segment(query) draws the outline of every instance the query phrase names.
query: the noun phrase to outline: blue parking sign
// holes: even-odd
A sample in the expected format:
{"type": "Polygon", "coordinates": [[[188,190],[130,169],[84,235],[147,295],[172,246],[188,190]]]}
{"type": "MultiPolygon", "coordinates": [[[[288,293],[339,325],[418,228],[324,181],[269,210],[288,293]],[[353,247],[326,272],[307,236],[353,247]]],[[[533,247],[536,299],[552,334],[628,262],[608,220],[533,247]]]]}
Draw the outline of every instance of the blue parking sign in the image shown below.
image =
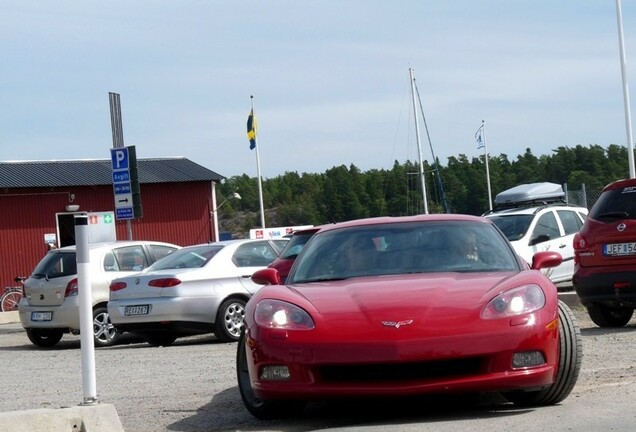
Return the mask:
{"type": "Polygon", "coordinates": [[[128,170],[129,168],[128,148],[122,147],[124,148],[117,148],[111,149],[111,157],[112,167],[113,171],[128,170]]]}

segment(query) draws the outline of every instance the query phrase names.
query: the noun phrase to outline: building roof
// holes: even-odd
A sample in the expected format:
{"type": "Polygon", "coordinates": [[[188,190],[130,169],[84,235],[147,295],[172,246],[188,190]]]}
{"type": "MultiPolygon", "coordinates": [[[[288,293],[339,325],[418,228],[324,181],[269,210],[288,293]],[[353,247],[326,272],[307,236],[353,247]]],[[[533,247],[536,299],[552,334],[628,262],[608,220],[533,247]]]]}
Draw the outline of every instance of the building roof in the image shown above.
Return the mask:
{"type": "MultiPolygon", "coordinates": [[[[107,185],[113,183],[111,159],[101,160],[97,160],[35,161],[20,161],[0,162],[0,188],[62,187],[69,186],[107,185]]],[[[139,183],[173,183],[199,181],[209,181],[220,182],[226,178],[214,172],[183,157],[173,158],[151,158],[137,159],[139,183]]]]}

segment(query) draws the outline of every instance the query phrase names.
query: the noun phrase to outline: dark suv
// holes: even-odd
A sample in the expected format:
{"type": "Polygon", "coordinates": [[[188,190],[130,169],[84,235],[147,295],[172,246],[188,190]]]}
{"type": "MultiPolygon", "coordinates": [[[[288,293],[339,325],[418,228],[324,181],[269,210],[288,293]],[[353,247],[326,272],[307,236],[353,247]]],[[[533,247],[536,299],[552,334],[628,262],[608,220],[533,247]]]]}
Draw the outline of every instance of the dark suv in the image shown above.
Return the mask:
{"type": "Polygon", "coordinates": [[[594,323],[601,327],[622,327],[630,321],[636,307],[636,179],[627,179],[614,182],[606,186],[598,200],[591,209],[583,226],[574,238],[575,262],[573,284],[576,291],[594,323]]]}
{"type": "Polygon", "coordinates": [[[277,269],[282,283],[284,283],[296,258],[310,238],[319,230],[319,227],[311,227],[313,228],[304,229],[295,231],[289,241],[281,252],[281,253],[268,267],[277,269]]]}

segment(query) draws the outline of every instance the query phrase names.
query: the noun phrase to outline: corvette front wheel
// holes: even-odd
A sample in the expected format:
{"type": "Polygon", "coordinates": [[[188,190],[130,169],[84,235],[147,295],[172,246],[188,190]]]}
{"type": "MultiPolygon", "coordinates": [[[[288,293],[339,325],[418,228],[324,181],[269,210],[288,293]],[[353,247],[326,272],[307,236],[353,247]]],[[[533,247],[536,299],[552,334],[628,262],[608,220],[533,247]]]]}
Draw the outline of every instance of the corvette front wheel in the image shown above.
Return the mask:
{"type": "Polygon", "coordinates": [[[517,405],[526,406],[552,405],[563,401],[569,394],[577,381],[581,365],[582,355],[582,340],[579,327],[572,311],[565,303],[559,300],[558,304],[559,316],[559,358],[557,375],[553,384],[539,391],[525,392],[510,392],[503,395],[510,401],[517,405]]]}
{"type": "Polygon", "coordinates": [[[280,418],[286,418],[298,413],[304,408],[306,402],[298,401],[285,401],[281,400],[271,401],[263,401],[257,398],[252,390],[247,361],[247,354],[245,340],[245,335],[243,330],[238,342],[236,361],[237,378],[239,390],[244,404],[248,411],[255,417],[262,420],[280,418]]]}

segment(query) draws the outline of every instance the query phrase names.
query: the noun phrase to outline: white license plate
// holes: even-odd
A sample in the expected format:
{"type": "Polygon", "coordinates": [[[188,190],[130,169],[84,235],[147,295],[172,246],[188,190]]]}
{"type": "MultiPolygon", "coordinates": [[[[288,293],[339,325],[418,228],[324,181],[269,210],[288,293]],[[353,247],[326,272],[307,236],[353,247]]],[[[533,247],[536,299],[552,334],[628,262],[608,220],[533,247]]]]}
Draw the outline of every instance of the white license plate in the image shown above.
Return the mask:
{"type": "Polygon", "coordinates": [[[142,315],[146,315],[149,313],[150,307],[149,305],[137,305],[133,306],[126,306],[124,309],[124,315],[127,316],[142,315]]]}
{"type": "Polygon", "coordinates": [[[31,315],[31,321],[37,322],[46,321],[51,321],[53,313],[51,312],[32,312],[31,315]]]}
{"type": "Polygon", "coordinates": [[[603,245],[603,254],[606,256],[617,256],[636,255],[636,241],[631,243],[623,243],[607,244],[603,245]]]}

